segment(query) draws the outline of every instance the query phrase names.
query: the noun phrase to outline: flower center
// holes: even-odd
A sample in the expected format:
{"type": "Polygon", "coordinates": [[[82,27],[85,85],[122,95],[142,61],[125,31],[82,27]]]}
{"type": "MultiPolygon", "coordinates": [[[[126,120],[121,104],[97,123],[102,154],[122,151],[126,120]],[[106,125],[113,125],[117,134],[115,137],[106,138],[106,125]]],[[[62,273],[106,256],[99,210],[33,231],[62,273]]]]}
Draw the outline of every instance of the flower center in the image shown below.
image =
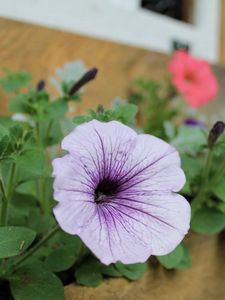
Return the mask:
{"type": "Polygon", "coordinates": [[[194,77],[193,74],[186,74],[185,78],[185,82],[188,84],[190,84],[194,81],[194,77]]]}
{"type": "Polygon", "coordinates": [[[107,179],[103,179],[103,180],[99,182],[95,190],[95,202],[98,204],[109,201],[108,200],[107,197],[115,195],[118,192],[119,184],[118,182],[113,180],[107,179]]]}

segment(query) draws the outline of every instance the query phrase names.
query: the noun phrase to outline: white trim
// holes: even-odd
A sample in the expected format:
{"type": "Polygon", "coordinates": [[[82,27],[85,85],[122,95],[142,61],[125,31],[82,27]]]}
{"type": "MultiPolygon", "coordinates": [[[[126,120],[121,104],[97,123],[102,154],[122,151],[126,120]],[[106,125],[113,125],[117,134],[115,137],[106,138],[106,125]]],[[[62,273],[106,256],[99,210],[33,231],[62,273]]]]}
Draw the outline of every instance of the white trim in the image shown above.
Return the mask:
{"type": "Polygon", "coordinates": [[[191,44],[191,49],[193,54],[207,59],[212,62],[216,62],[218,58],[219,15],[220,7],[220,0],[197,0],[195,20],[195,24],[192,25],[177,21],[172,19],[137,7],[138,0],[52,0],[22,0],[18,1],[12,0],[0,0],[0,16],[13,18],[64,30],[114,41],[167,53],[171,50],[172,39],[177,39],[191,44]]]}
{"type": "Polygon", "coordinates": [[[112,4],[116,5],[120,8],[123,8],[131,10],[137,10],[139,7],[140,0],[109,0],[112,4]]]}

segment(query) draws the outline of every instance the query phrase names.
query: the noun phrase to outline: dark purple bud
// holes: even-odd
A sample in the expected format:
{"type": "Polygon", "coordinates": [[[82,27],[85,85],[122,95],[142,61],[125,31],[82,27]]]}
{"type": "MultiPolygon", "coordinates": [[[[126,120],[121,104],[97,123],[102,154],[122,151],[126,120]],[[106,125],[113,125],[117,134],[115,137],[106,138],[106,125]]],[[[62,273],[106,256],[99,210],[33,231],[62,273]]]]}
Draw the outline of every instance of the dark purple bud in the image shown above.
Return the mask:
{"type": "Polygon", "coordinates": [[[39,91],[40,91],[44,89],[45,87],[45,81],[44,80],[40,80],[37,84],[36,88],[38,92],[39,91]]]}
{"type": "Polygon", "coordinates": [[[99,104],[97,107],[97,112],[100,113],[104,113],[104,109],[103,105],[99,104]]]}
{"type": "Polygon", "coordinates": [[[190,118],[186,118],[188,119],[184,120],[184,124],[188,126],[199,127],[204,127],[204,124],[200,121],[196,119],[190,118]]]}
{"type": "Polygon", "coordinates": [[[69,96],[72,96],[80,90],[80,88],[81,88],[90,81],[94,79],[95,79],[96,76],[98,72],[97,68],[93,68],[91,69],[85,73],[83,77],[74,84],[68,93],[69,96]]]}
{"type": "Polygon", "coordinates": [[[212,128],[209,133],[208,140],[208,144],[211,149],[215,144],[221,134],[224,132],[225,128],[225,123],[221,121],[217,121],[212,128]]]}

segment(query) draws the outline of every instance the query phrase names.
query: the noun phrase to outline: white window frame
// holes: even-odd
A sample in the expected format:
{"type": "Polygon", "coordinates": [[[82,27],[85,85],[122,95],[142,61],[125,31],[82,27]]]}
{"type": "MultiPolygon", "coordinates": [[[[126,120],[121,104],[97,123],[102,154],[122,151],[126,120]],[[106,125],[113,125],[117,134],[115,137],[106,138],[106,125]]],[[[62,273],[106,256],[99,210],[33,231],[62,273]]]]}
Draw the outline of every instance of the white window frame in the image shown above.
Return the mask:
{"type": "Polygon", "coordinates": [[[214,63],[218,61],[219,43],[220,0],[195,0],[194,24],[190,24],[183,22],[140,8],[139,0],[36,0],[0,0],[0,16],[12,18],[33,23],[47,26],[53,28],[61,29],[76,33],[92,36],[157,51],[165,53],[170,53],[173,40],[189,43],[193,54],[208,60],[214,63]]]}

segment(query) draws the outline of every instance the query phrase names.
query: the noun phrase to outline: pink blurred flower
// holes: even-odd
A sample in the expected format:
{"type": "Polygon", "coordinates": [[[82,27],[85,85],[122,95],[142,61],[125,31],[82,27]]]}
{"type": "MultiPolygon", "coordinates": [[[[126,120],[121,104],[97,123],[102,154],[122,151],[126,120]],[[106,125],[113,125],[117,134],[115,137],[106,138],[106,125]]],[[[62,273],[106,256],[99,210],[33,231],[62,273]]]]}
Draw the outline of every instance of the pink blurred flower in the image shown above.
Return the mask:
{"type": "Polygon", "coordinates": [[[187,103],[191,106],[195,108],[199,107],[206,104],[214,99],[218,92],[218,84],[209,64],[205,61],[193,57],[187,52],[183,50],[178,50],[174,55],[169,64],[169,70],[172,75],[172,82],[177,89],[184,97],[187,103]]]}

